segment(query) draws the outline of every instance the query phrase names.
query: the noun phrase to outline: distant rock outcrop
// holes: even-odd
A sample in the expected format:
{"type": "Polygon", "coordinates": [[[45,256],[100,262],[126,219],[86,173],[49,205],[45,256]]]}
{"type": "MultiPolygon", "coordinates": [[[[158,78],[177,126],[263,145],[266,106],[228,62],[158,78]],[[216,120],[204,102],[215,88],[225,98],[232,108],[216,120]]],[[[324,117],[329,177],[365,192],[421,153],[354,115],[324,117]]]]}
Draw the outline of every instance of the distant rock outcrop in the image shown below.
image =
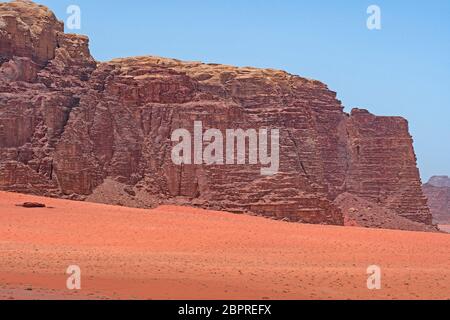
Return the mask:
{"type": "Polygon", "coordinates": [[[63,34],[63,26],[48,9],[28,1],[0,3],[0,189],[80,200],[90,199],[115,204],[119,201],[125,205],[144,207],[164,203],[177,203],[244,213],[248,212],[295,221],[341,225],[345,222],[342,212],[333,202],[340,194],[347,192],[387,209],[399,216],[424,224],[431,224],[431,218],[422,189],[407,120],[397,117],[379,117],[357,108],[350,114],[344,113],[342,104],[323,83],[271,69],[241,68],[152,57],[119,59],[99,64],[90,56],[87,37],[63,34]],[[171,161],[171,133],[178,128],[192,129],[194,121],[202,121],[205,128],[225,129],[280,128],[280,169],[278,175],[263,177],[256,165],[178,166],[171,161]]]}
{"type": "Polygon", "coordinates": [[[443,224],[450,225],[450,178],[447,176],[435,176],[430,179],[429,182],[423,185],[423,190],[428,199],[428,203],[433,217],[434,222],[438,224],[443,224]]]}

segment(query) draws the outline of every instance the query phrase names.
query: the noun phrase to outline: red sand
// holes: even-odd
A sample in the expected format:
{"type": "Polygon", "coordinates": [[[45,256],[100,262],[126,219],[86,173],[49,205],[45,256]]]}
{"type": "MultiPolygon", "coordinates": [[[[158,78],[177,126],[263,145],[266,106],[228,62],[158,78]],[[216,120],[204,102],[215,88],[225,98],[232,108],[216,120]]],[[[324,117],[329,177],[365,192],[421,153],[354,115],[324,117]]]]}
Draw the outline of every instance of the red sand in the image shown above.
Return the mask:
{"type": "Polygon", "coordinates": [[[450,299],[450,234],[440,234],[295,224],[254,217],[180,207],[166,206],[153,210],[145,210],[43,198],[0,192],[0,299],[322,299],[450,299]],[[66,270],[69,265],[80,265],[82,272],[82,290],[74,293],[66,289],[66,270]],[[366,269],[374,263],[382,268],[382,290],[368,291],[366,269]],[[30,209],[14,206],[25,201],[42,202],[54,208],[30,209]]]}

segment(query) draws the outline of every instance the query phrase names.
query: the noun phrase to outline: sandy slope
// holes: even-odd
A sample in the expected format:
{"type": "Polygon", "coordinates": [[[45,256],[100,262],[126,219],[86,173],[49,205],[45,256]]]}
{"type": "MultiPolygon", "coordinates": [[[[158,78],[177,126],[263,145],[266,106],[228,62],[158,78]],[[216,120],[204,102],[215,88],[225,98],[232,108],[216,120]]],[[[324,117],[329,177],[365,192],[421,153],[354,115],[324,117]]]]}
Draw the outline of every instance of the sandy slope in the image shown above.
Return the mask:
{"type": "Polygon", "coordinates": [[[440,234],[292,224],[260,218],[186,208],[165,206],[154,210],[144,210],[42,198],[8,193],[0,193],[0,299],[56,299],[60,298],[75,299],[131,298],[148,299],[240,298],[245,299],[298,299],[423,298],[450,299],[450,235],[440,234]],[[82,291],[72,293],[66,289],[66,268],[74,263],[82,268],[82,291]],[[379,291],[368,291],[366,269],[371,264],[381,265],[383,272],[383,289],[379,291]],[[55,208],[37,209],[25,209],[14,205],[25,201],[40,201],[55,208]]]}

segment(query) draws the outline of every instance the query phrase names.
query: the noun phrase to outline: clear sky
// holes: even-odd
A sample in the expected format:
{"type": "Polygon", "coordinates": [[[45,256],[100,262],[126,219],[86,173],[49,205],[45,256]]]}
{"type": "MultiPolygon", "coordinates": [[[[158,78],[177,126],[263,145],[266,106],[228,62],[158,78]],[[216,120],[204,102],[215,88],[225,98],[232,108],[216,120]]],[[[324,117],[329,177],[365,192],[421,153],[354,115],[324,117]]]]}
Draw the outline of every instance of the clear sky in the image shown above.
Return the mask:
{"type": "Polygon", "coordinates": [[[92,54],[98,60],[140,55],[154,55],[189,60],[279,69],[325,82],[332,90],[337,92],[347,111],[354,107],[366,108],[378,115],[400,115],[409,120],[423,181],[434,175],[450,175],[450,0],[417,1],[403,0],[315,0],[188,0],[140,0],[118,1],[92,0],[36,0],[52,8],[61,20],[67,20],[66,8],[73,3],[81,8],[81,30],[70,31],[90,36],[92,54]],[[368,5],[377,4],[381,9],[382,30],[369,30],[366,26],[368,5]]]}

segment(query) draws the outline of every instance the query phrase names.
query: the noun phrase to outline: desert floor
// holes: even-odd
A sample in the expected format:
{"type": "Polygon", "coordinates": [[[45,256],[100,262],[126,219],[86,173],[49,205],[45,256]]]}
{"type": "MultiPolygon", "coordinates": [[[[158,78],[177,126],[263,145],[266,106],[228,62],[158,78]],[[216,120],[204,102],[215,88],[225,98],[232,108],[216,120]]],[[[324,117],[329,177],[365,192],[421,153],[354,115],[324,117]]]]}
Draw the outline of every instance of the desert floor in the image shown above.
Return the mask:
{"type": "Polygon", "coordinates": [[[164,206],[154,210],[145,210],[43,198],[9,193],[0,193],[0,299],[426,299],[450,299],[450,235],[297,224],[275,221],[258,217],[239,215],[180,207],[164,206]],[[81,291],[69,291],[66,287],[66,270],[69,265],[78,265],[81,269],[81,291]],[[382,290],[367,290],[367,269],[369,265],[379,265],[382,270],[382,290]],[[53,208],[27,209],[15,205],[27,201],[40,201],[53,208]]]}

